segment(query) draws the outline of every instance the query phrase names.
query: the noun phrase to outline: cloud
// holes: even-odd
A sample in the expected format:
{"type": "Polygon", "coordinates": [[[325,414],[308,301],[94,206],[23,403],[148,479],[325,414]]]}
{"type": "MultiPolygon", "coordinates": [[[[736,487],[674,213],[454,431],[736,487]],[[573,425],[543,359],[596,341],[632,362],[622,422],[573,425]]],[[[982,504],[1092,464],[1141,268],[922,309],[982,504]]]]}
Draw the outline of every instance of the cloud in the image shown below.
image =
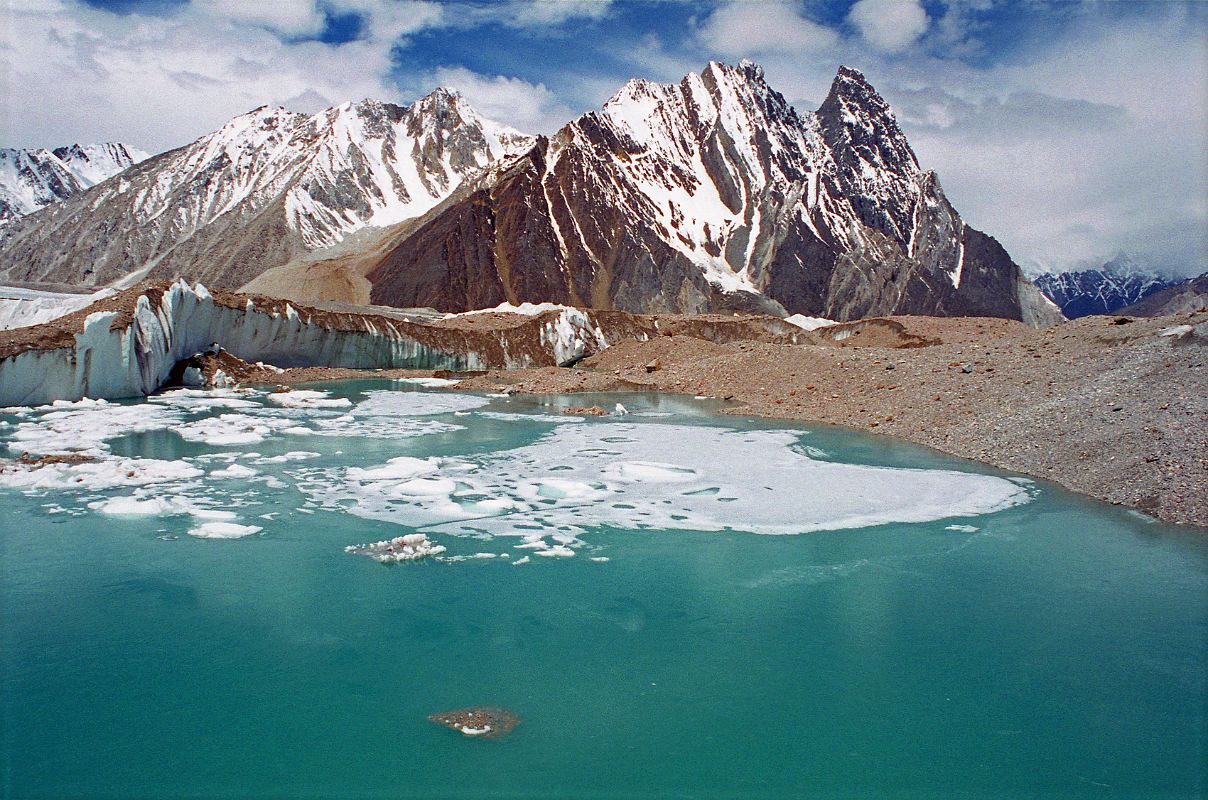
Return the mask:
{"type": "Polygon", "coordinates": [[[729,57],[761,56],[765,54],[791,52],[801,53],[829,49],[839,40],[837,32],[804,18],[798,5],[790,2],[732,2],[713,12],[698,29],[698,38],[715,53],[729,57]]]}
{"type": "Polygon", "coordinates": [[[528,2],[509,3],[504,16],[505,21],[513,27],[540,27],[561,25],[571,20],[600,20],[608,14],[612,5],[612,0],[532,0],[528,2]]]}
{"type": "Polygon", "coordinates": [[[7,63],[5,113],[0,138],[8,146],[52,146],[75,141],[120,140],[148,150],[161,150],[180,145],[259,105],[303,98],[309,106],[318,97],[341,101],[369,96],[390,99],[398,90],[389,76],[393,67],[392,50],[404,36],[440,23],[442,10],[438,4],[403,0],[325,0],[324,7],[353,10],[366,16],[365,38],[339,45],[291,38],[305,30],[314,31],[314,20],[302,12],[319,8],[318,2],[248,3],[242,12],[221,2],[193,3],[165,16],[114,13],[66,0],[28,0],[9,4],[0,38],[7,63]]]}
{"type": "Polygon", "coordinates": [[[248,2],[244,0],[194,0],[193,6],[202,14],[228,19],[234,22],[260,26],[290,37],[316,36],[322,32],[325,21],[324,15],[311,0],[271,0],[267,2],[248,2]]]}
{"type": "Polygon", "coordinates": [[[544,84],[532,84],[517,78],[499,75],[489,76],[478,74],[464,67],[440,67],[430,76],[426,83],[444,86],[460,91],[474,109],[486,118],[506,124],[526,133],[551,133],[569,121],[573,113],[544,84]]]}
{"type": "Polygon", "coordinates": [[[725,6],[699,24],[695,39],[729,58],[757,55],[771,83],[801,111],[814,111],[824,98],[839,63],[861,68],[894,108],[923,166],[938,171],[949,198],[969,223],[997,237],[1019,263],[1035,268],[1061,269],[1106,261],[1122,250],[1143,254],[1155,266],[1191,273],[1208,270],[1208,159],[1208,51],[1203,12],[1195,5],[1157,4],[1126,14],[1115,7],[1094,5],[1050,10],[1041,4],[1012,12],[1005,30],[1001,8],[984,0],[951,3],[926,33],[916,23],[903,49],[870,29],[836,36],[822,50],[792,49],[785,13],[801,19],[800,8],[781,4],[768,14],[781,24],[757,25],[759,5],[725,6]],[[1014,39],[1021,27],[1029,32],[1025,43],[1014,39]],[[1017,13],[1032,15],[1023,24],[1017,13]]]}
{"type": "Polygon", "coordinates": [[[879,50],[892,53],[901,51],[913,44],[928,29],[928,16],[917,0],[859,0],[849,11],[848,20],[868,43],[879,50]]]}

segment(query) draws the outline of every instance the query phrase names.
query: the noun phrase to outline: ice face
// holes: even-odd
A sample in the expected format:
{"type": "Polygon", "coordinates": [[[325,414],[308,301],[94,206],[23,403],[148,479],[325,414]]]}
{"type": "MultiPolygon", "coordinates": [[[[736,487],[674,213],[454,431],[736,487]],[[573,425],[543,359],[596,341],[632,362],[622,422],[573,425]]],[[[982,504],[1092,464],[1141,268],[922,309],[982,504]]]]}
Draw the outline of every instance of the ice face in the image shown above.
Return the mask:
{"type": "Polygon", "coordinates": [[[531,545],[548,537],[566,544],[591,527],[687,529],[706,531],[733,530],[764,534],[789,534],[985,514],[1028,501],[1028,489],[1002,478],[947,471],[901,469],[833,463],[811,458],[800,444],[800,433],[789,431],[749,431],[663,424],[600,423],[558,426],[530,446],[468,458],[397,459],[380,468],[317,469],[302,476],[301,487],[315,502],[362,516],[453,533],[471,519],[475,530],[526,537],[531,545]]]}

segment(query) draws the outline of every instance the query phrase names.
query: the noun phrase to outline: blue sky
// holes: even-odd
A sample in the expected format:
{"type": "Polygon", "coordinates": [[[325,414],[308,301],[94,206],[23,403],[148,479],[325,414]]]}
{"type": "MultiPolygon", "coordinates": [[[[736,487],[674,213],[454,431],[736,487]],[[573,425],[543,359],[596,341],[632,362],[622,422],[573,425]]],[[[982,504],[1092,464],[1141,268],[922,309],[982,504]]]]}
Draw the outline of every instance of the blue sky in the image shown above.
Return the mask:
{"type": "Polygon", "coordinates": [[[307,111],[366,96],[406,103],[440,85],[458,88],[483,115],[530,132],[551,132],[570,118],[595,108],[632,76],[671,82],[713,60],[752,58],[764,66],[769,82],[803,112],[818,107],[839,63],[860,68],[893,106],[924,166],[936,169],[950,198],[968,221],[998,237],[1025,267],[1058,268],[1100,262],[1125,249],[1160,267],[1195,273],[1208,268],[1208,163],[1208,2],[1005,2],[1001,0],[790,0],[705,3],[544,0],[447,3],[391,0],[7,0],[0,29],[9,80],[2,146],[51,146],[73,141],[121,140],[155,152],[185,143],[264,102],[307,111]]]}

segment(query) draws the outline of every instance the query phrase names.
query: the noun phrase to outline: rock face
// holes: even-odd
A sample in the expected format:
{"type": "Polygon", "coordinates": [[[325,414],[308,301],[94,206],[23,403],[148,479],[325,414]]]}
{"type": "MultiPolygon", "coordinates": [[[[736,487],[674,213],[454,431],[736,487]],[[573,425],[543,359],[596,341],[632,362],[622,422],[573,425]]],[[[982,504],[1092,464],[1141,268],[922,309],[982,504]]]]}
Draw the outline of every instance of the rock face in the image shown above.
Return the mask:
{"type": "Polygon", "coordinates": [[[1043,274],[1036,278],[1035,285],[1060,308],[1065,316],[1071,319],[1097,314],[1111,314],[1183,281],[1161,275],[1138,268],[1128,260],[1121,258],[1109,262],[1099,269],[1043,274]]]}
{"type": "Polygon", "coordinates": [[[632,80],[597,112],[590,113],[469,185],[395,242],[368,273],[375,303],[457,310],[509,301],[545,300],[599,308],[690,313],[734,309],[797,313],[841,320],[890,313],[1000,316],[1044,325],[1061,319],[1056,309],[1037,293],[996,240],[965,225],[944,196],[936,174],[921,170],[888,105],[857,71],[842,68],[818,113],[800,115],[765,82],[761,68],[746,62],[735,67],[715,63],[671,86],[632,80]]]}
{"type": "Polygon", "coordinates": [[[0,279],[96,285],[143,275],[184,278],[306,301],[329,300],[458,311],[529,301],[638,312],[758,311],[845,320],[884,314],[984,315],[1045,325],[1062,319],[993,238],[966,226],[945,197],[936,174],[922,169],[887,104],[858,71],[842,67],[818,112],[800,114],[766,83],[761,67],[746,61],[736,66],[715,63],[673,85],[632,80],[602,107],[547,137],[525,138],[480,120],[455,96],[439,92],[408,109],[367,102],[310,117],[262,108],[186,148],[157,157],[75,202],[31,218],[0,244],[0,279]]]}
{"type": "Polygon", "coordinates": [[[74,144],[52,150],[0,148],[0,227],[20,217],[77,194],[147,158],[147,154],[120,143],[104,143],[93,145],[74,144]]]}
{"type": "Polygon", "coordinates": [[[515,147],[524,148],[531,140],[479,117],[458,94],[440,89],[407,108],[369,100],[332,108],[312,116],[269,107],[257,108],[188,146],[156,156],[85,194],[10,226],[0,247],[0,276],[11,281],[64,283],[82,287],[131,283],[143,278],[183,276],[219,287],[237,288],[265,270],[308,251],[333,245],[360,227],[389,225],[422,214],[450,193],[466,176],[515,147]]]}

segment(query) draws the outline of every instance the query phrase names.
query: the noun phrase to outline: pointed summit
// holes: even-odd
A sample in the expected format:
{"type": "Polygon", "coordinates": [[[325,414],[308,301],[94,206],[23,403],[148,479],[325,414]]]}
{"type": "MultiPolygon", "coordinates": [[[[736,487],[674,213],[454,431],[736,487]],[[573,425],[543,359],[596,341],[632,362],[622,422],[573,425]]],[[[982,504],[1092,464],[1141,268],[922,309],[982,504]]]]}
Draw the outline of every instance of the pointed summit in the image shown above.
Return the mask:
{"type": "Polygon", "coordinates": [[[832,84],[831,90],[816,114],[822,135],[834,157],[843,193],[853,199],[864,223],[902,242],[909,239],[908,208],[921,183],[922,173],[917,159],[888,104],[859,71],[841,66],[832,84]]]}

